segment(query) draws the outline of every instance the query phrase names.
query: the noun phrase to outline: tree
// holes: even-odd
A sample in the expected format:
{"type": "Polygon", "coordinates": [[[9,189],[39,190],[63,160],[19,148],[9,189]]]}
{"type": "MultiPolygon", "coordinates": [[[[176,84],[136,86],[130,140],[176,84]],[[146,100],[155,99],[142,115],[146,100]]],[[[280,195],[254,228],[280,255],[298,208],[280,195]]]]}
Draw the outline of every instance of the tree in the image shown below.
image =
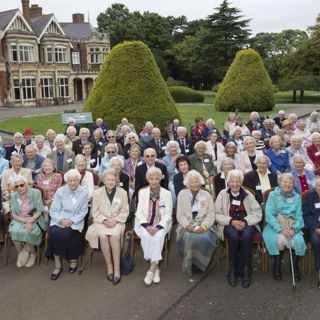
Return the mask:
{"type": "Polygon", "coordinates": [[[274,103],[273,85],[260,57],[256,51],[252,49],[246,49],[238,52],[227,73],[222,83],[219,87],[215,101],[216,109],[220,111],[235,111],[236,109],[239,111],[268,111],[272,110],[274,103]]]}
{"type": "Polygon", "coordinates": [[[146,121],[150,120],[157,126],[163,126],[164,121],[179,117],[175,104],[161,75],[151,50],[142,42],[125,42],[114,47],[108,56],[100,71],[94,87],[93,91],[86,102],[83,110],[92,112],[94,118],[101,117],[112,127],[115,127],[123,117],[127,117],[138,129],[143,127],[146,121]]]}

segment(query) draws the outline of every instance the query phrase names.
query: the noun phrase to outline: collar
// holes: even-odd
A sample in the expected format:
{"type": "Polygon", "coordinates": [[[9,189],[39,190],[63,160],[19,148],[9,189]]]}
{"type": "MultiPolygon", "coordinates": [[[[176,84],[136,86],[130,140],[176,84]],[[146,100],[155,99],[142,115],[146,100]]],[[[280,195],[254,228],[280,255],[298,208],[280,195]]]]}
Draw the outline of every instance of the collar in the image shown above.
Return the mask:
{"type": "Polygon", "coordinates": [[[267,169],[266,174],[262,175],[257,169],[257,172],[259,176],[264,177],[268,176],[271,172],[270,173],[269,169],[267,169]]]}

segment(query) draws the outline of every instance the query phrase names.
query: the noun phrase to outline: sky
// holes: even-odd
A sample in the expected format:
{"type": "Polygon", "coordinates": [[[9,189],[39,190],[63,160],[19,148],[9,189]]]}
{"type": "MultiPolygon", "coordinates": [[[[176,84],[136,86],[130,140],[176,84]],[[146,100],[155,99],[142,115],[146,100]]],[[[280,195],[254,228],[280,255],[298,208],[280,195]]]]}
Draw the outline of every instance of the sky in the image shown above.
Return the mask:
{"type": "MultiPolygon", "coordinates": [[[[185,15],[190,20],[200,19],[205,17],[212,13],[214,8],[220,4],[223,0],[119,0],[117,1],[107,0],[31,0],[29,4],[37,4],[43,7],[43,13],[54,13],[57,18],[60,22],[64,22],[71,21],[72,13],[79,12],[85,14],[86,22],[89,14],[91,23],[96,27],[96,18],[99,13],[106,10],[112,3],[119,2],[127,6],[130,11],[147,11],[159,13],[161,15],[166,16],[170,15],[175,16],[185,15]]],[[[320,12],[320,0],[232,0],[231,0],[232,6],[239,8],[246,18],[252,18],[250,25],[253,34],[260,32],[279,32],[285,29],[296,29],[305,30],[309,26],[315,24],[316,17],[320,12]]],[[[10,10],[16,8],[21,8],[21,0],[1,0],[0,11],[10,10]]]]}

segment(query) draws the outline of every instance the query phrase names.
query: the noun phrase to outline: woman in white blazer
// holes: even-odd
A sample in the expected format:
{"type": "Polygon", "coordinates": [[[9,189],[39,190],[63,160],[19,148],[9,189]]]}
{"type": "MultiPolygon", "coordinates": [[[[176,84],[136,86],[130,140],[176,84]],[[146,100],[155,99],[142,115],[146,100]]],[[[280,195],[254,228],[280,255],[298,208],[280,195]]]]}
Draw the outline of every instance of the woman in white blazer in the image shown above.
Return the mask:
{"type": "Polygon", "coordinates": [[[254,138],[250,136],[244,138],[244,151],[241,152],[240,155],[241,168],[244,174],[245,174],[253,170],[256,170],[257,168],[255,164],[255,161],[258,157],[263,155],[263,151],[259,150],[256,150],[256,142],[254,138]]]}
{"type": "Polygon", "coordinates": [[[209,141],[206,142],[206,153],[210,154],[212,157],[215,166],[217,166],[217,161],[221,153],[222,154],[224,152],[224,148],[223,144],[217,141],[218,139],[218,135],[216,132],[212,132],[209,136],[209,141]]]}
{"type": "Polygon", "coordinates": [[[153,283],[160,283],[160,276],[159,261],[162,260],[162,251],[166,234],[170,232],[172,224],[172,199],[171,192],[161,187],[160,183],[162,176],[161,170],[155,167],[150,167],[146,174],[146,178],[150,186],[140,190],[138,198],[138,205],[135,217],[135,225],[134,230],[141,240],[141,244],[144,254],[144,259],[150,262],[150,267],[144,279],[145,284],[149,286],[153,283]]]}

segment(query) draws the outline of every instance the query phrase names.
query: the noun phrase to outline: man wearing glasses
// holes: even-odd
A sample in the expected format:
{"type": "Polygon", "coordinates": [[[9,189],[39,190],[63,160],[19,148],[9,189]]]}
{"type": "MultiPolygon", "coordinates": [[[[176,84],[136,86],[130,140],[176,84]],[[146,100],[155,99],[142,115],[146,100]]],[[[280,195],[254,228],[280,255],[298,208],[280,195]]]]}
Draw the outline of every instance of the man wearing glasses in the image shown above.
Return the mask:
{"type": "Polygon", "coordinates": [[[160,184],[162,188],[168,189],[168,175],[167,170],[165,165],[157,161],[156,162],[157,155],[155,149],[151,148],[147,148],[144,152],[144,158],[145,162],[142,164],[136,167],[135,176],[135,192],[137,192],[142,188],[148,185],[148,183],[146,179],[146,174],[147,170],[151,167],[156,167],[160,169],[162,173],[162,178],[160,184]]]}

